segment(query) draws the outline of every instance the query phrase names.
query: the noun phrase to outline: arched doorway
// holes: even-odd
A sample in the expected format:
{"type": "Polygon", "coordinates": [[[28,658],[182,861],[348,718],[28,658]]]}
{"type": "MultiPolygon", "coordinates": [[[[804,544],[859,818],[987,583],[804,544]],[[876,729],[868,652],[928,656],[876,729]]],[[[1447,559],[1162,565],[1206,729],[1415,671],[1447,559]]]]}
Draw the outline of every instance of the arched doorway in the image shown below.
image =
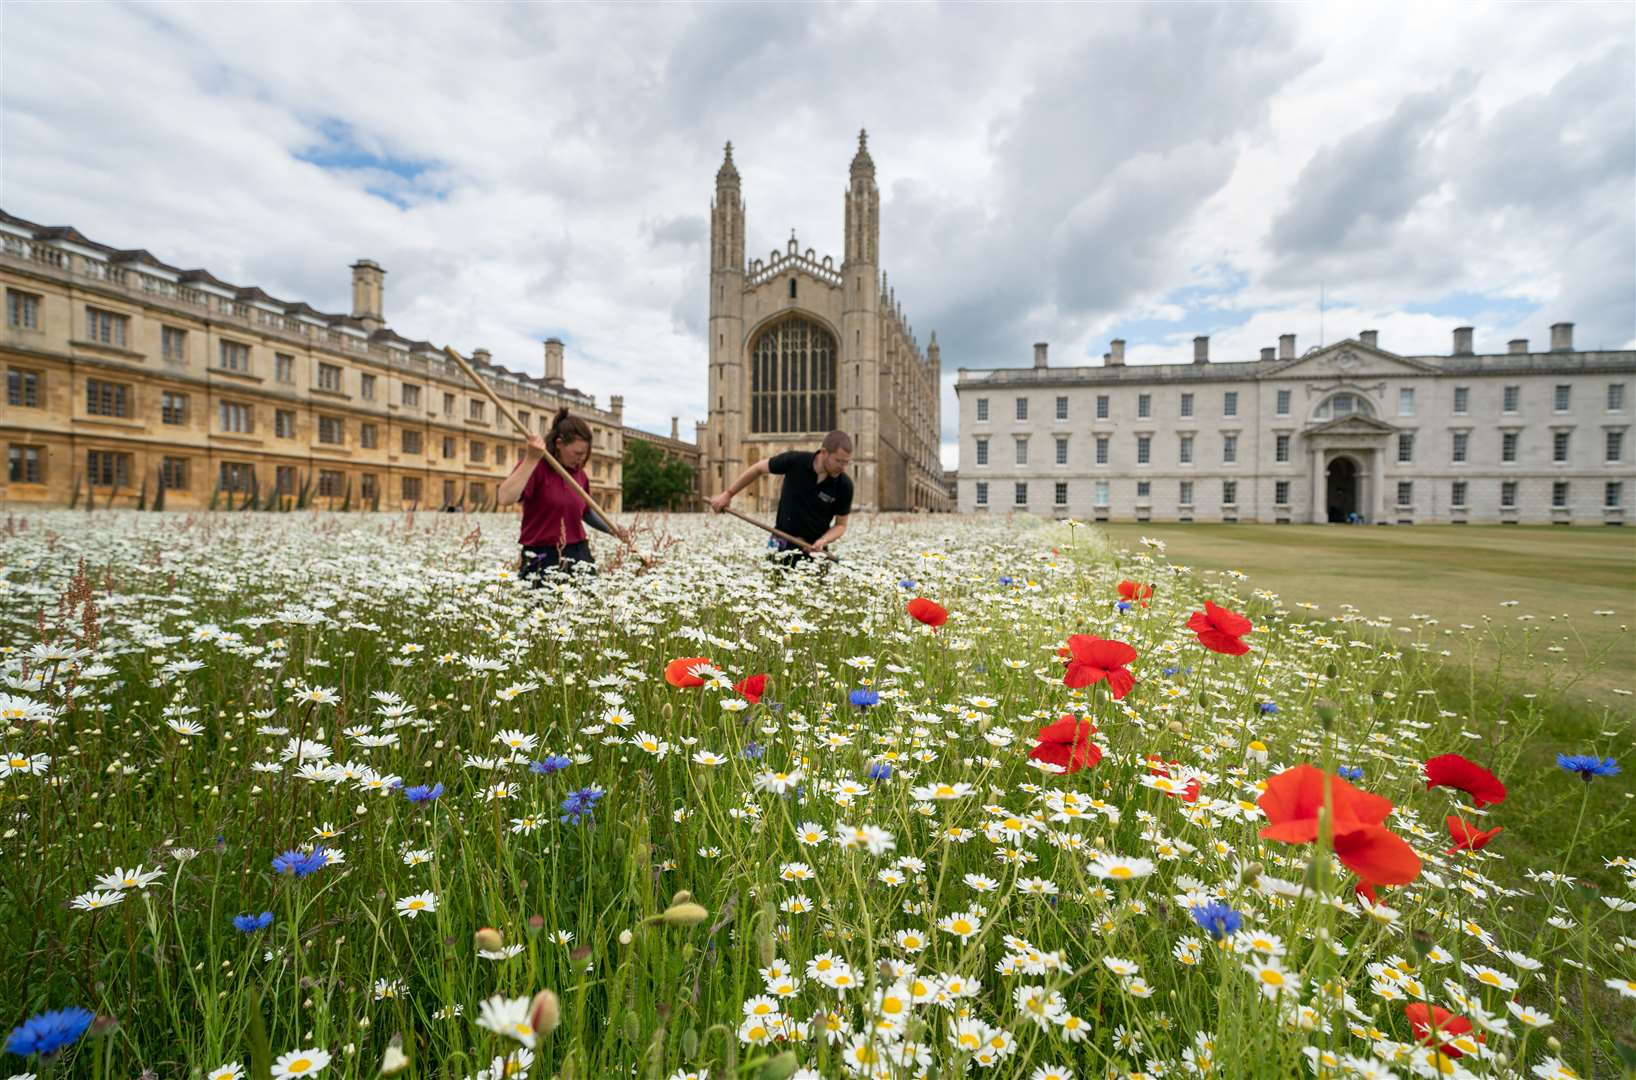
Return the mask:
{"type": "Polygon", "coordinates": [[[1359,513],[1359,496],[1360,482],[1358,465],[1351,457],[1337,457],[1328,464],[1326,471],[1326,496],[1327,520],[1331,523],[1346,523],[1353,514],[1359,513]]]}

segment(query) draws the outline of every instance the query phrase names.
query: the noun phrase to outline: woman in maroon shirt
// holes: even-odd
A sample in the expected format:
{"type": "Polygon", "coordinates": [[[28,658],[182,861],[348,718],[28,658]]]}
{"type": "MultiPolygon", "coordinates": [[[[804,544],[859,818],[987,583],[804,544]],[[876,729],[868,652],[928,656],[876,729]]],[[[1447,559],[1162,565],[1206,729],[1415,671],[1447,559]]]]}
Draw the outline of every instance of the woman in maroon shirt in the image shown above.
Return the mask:
{"type": "Polygon", "coordinates": [[[586,538],[585,524],[621,539],[624,534],[594,511],[582,496],[549,467],[540,467],[544,453],[550,452],[584,490],[590,487],[583,467],[590,454],[592,434],[587,422],[560,408],[545,439],[530,433],[526,453],[500,487],[497,498],[500,505],[522,502],[521,546],[521,576],[536,578],[544,571],[553,568],[569,569],[582,562],[594,573],[594,558],[586,538]]]}

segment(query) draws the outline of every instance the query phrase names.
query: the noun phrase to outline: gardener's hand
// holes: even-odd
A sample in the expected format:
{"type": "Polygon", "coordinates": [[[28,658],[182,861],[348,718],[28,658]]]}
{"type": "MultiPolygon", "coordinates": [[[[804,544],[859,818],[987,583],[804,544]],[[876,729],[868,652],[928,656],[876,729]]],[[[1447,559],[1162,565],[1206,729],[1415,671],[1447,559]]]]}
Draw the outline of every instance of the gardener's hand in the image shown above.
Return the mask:
{"type": "Polygon", "coordinates": [[[727,509],[732,500],[732,494],[725,490],[709,500],[709,505],[713,511],[719,513],[727,509]]]}
{"type": "Polygon", "coordinates": [[[527,448],[525,452],[526,459],[532,463],[538,463],[543,457],[547,448],[544,440],[539,434],[529,434],[527,438],[527,448]]]}

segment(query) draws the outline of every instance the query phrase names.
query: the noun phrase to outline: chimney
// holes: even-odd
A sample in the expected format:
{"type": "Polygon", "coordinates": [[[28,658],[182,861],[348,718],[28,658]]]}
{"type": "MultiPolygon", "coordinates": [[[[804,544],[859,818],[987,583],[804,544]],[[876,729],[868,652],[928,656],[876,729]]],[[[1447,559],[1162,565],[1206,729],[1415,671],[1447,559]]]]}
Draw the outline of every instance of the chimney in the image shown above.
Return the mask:
{"type": "Polygon", "coordinates": [[[1573,339],[1573,323],[1564,322],[1555,324],[1550,327],[1552,352],[1574,352],[1573,339]]]}
{"type": "Polygon", "coordinates": [[[1042,342],[1034,343],[1034,367],[1037,369],[1048,367],[1047,353],[1048,349],[1048,343],[1042,342]]]}
{"type": "Polygon", "coordinates": [[[1113,339],[1110,343],[1110,350],[1107,360],[1107,365],[1114,366],[1123,366],[1125,362],[1125,349],[1126,343],[1124,339],[1113,339]]]}
{"type": "Polygon", "coordinates": [[[1377,342],[1378,338],[1378,331],[1371,329],[1360,331],[1359,338],[1360,343],[1371,348],[1378,348],[1377,342]]]}
{"type": "Polygon", "coordinates": [[[1473,335],[1474,331],[1472,327],[1456,327],[1453,332],[1453,355],[1473,355],[1473,335]]]}
{"type": "Polygon", "coordinates": [[[1296,354],[1296,334],[1284,334],[1279,337],[1278,355],[1279,359],[1294,359],[1296,354]]]}
{"type": "Polygon", "coordinates": [[[555,387],[560,387],[564,385],[564,347],[562,342],[554,337],[545,340],[544,344],[545,366],[545,380],[548,385],[555,387]]]}
{"type": "Polygon", "coordinates": [[[624,399],[622,395],[612,395],[609,400],[609,410],[613,417],[615,423],[622,425],[623,417],[624,399]]]}
{"type": "Polygon", "coordinates": [[[706,444],[707,426],[707,422],[703,421],[695,421],[695,445],[702,448],[706,444]]]}
{"type": "Polygon", "coordinates": [[[491,352],[485,348],[477,348],[473,350],[472,358],[475,366],[492,366],[491,352]]]}
{"type": "Polygon", "coordinates": [[[1260,352],[1260,358],[1263,362],[1275,360],[1275,348],[1270,346],[1268,347],[1263,347],[1260,352]]]}
{"type": "Polygon", "coordinates": [[[1508,344],[1508,352],[1511,354],[1524,354],[1528,353],[1528,339],[1512,339],[1508,344]]]}
{"type": "Polygon", "coordinates": [[[352,294],[353,298],[352,317],[361,321],[371,333],[384,327],[384,270],[372,260],[361,259],[352,265],[352,294]]]}
{"type": "Polygon", "coordinates": [[[671,423],[670,438],[674,441],[680,441],[679,430],[679,416],[671,416],[671,423]]]}
{"type": "Polygon", "coordinates": [[[1194,354],[1193,363],[1208,363],[1209,339],[1207,335],[1200,335],[1193,338],[1194,346],[1194,354]]]}

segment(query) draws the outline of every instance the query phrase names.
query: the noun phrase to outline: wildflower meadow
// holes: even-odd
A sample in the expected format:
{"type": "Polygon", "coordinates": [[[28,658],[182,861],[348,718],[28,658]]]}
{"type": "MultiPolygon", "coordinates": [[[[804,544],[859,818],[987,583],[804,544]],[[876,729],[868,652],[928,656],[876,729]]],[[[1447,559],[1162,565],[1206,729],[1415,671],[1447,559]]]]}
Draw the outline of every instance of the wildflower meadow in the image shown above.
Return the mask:
{"type": "MultiPolygon", "coordinates": [[[[1629,697],[1564,713],[1562,662],[1534,663],[1545,629],[1518,632],[1502,686],[1461,661],[1464,640],[1486,627],[1387,626],[1170,563],[1159,544],[1115,550],[1088,527],[1004,519],[876,518],[854,523],[838,564],[772,569],[751,531],[720,519],[680,518],[638,529],[650,565],[603,546],[601,572],[532,588],[514,575],[514,517],[394,514],[61,514],[9,515],[0,531],[0,1006],[6,1075],[261,1080],[313,1076],[738,1078],[1578,1077],[1626,1075],[1636,1051],[1636,862],[1629,697]]],[[[1630,620],[1628,593],[1576,618],[1630,620]]],[[[1472,604],[1498,621],[1534,617],[1494,598],[1472,604]]]]}

